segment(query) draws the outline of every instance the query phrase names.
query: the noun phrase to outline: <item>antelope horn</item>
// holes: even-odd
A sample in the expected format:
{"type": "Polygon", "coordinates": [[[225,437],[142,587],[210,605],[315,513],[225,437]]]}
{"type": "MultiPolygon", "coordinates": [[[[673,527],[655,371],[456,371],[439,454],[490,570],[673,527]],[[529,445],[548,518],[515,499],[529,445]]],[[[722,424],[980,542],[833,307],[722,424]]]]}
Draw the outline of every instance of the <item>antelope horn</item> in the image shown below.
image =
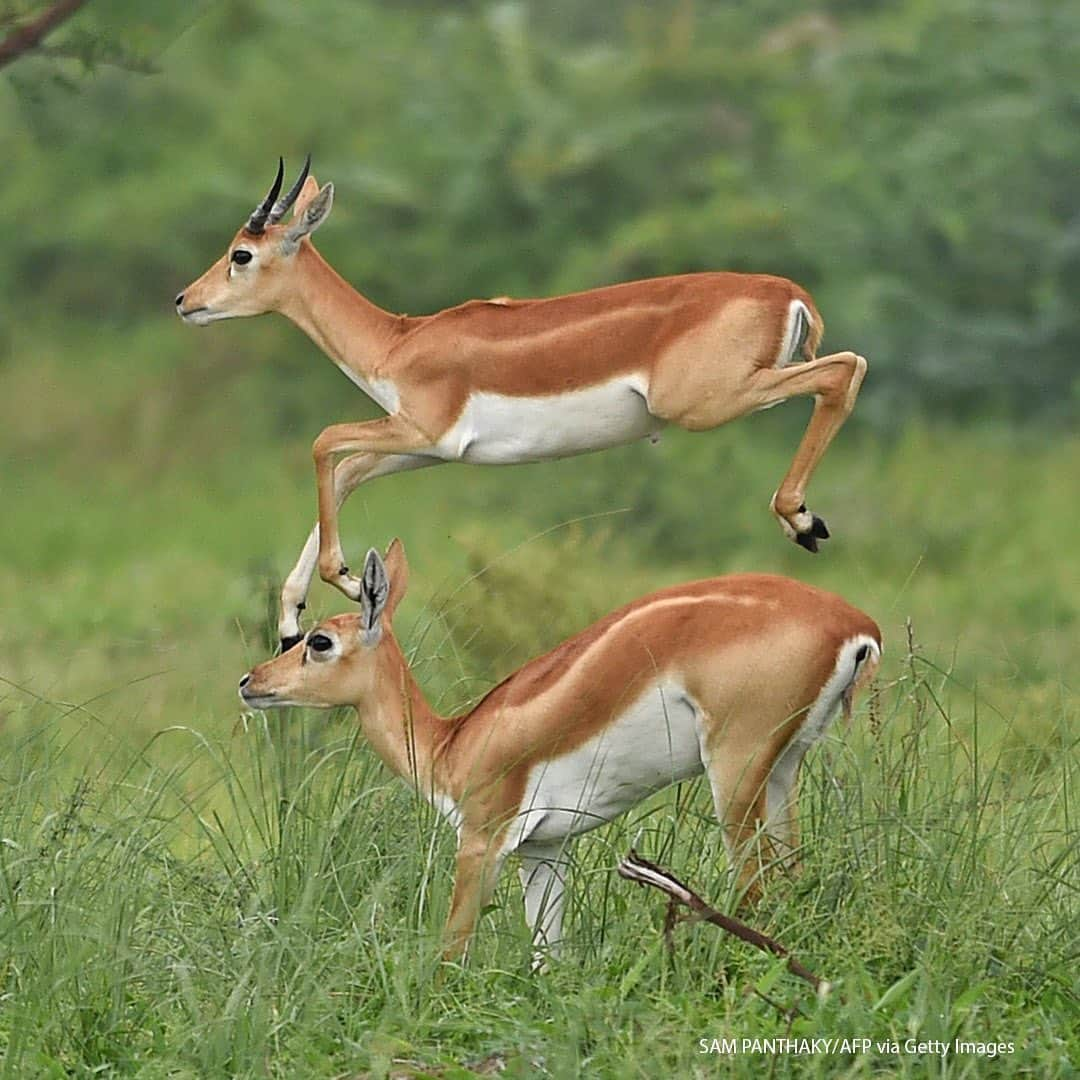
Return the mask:
{"type": "Polygon", "coordinates": [[[284,175],[284,168],[283,159],[279,156],[279,164],[276,178],[266,197],[258,207],[251,214],[245,228],[250,235],[259,235],[263,232],[268,218],[280,191],[284,175]]]}
{"type": "Polygon", "coordinates": [[[269,224],[277,224],[285,214],[292,206],[301,190],[308,175],[310,167],[310,154],[308,154],[301,172],[297,179],[288,192],[274,203],[267,220],[269,224]]]}

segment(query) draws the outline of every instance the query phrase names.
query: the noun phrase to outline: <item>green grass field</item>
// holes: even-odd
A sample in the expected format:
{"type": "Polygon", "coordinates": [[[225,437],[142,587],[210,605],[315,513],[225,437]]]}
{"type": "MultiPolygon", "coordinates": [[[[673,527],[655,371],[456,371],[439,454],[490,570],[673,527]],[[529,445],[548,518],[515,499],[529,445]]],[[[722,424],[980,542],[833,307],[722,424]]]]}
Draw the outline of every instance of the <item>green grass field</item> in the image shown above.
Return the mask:
{"type": "MultiPolygon", "coordinates": [[[[775,882],[753,920],[837,988],[822,1002],[777,963],[703,925],[679,927],[673,954],[663,948],[664,900],[617,878],[613,868],[632,842],[722,906],[729,901],[722,844],[701,782],[674,789],[578,843],[566,958],[546,977],[531,977],[516,874],[506,873],[466,967],[438,964],[439,933],[451,886],[452,831],[358,744],[351,715],[300,712],[242,718],[234,682],[271,648],[274,592],[309,527],[315,498],[305,442],[320,424],[349,414],[355,395],[321,416],[279,417],[271,386],[246,367],[208,389],[159,368],[59,381],[47,404],[27,391],[15,366],[0,373],[0,413],[13,449],[5,475],[0,581],[6,615],[0,630],[0,1038],[4,1076],[471,1076],[505,1063],[506,1075],[1073,1076],[1080,1070],[1076,690],[1080,587],[1074,542],[1080,439],[916,427],[888,445],[857,426],[843,433],[813,484],[811,505],[827,517],[835,537],[816,560],[783,541],[766,506],[795,444],[798,406],[702,436],[681,435],[583,460],[499,471],[454,466],[381,481],[355,495],[342,520],[349,553],[402,536],[410,553],[413,583],[396,625],[434,705],[452,711],[518,664],[623,601],[672,581],[747,568],[791,573],[840,592],[875,616],[886,634],[886,656],[872,701],[812,755],[803,783],[804,875],[775,882]],[[703,1055],[699,1040],[785,1037],[893,1040],[902,1049],[806,1056],[703,1055]],[[904,1041],[1012,1043],[1000,1057],[903,1053],[904,1041]]],[[[345,609],[343,600],[320,585],[311,597],[314,614],[345,609]]],[[[316,383],[315,399],[343,393],[332,382],[316,383]]]]}

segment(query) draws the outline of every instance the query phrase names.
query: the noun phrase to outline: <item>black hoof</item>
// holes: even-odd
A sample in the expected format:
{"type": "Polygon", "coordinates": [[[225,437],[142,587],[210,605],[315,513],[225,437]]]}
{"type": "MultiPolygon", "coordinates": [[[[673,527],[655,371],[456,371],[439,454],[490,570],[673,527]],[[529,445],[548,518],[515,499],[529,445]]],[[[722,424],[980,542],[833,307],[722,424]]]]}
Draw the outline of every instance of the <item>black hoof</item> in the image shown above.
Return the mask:
{"type": "Polygon", "coordinates": [[[816,515],[814,515],[810,532],[812,536],[822,540],[829,539],[830,535],[829,531],[824,521],[816,515]]]}
{"type": "Polygon", "coordinates": [[[795,538],[797,544],[812,553],[817,553],[819,549],[816,537],[809,533],[804,534],[797,534],[795,538]]]}
{"type": "Polygon", "coordinates": [[[303,640],[303,634],[285,637],[280,639],[280,653],[283,654],[288,651],[303,640]]]}

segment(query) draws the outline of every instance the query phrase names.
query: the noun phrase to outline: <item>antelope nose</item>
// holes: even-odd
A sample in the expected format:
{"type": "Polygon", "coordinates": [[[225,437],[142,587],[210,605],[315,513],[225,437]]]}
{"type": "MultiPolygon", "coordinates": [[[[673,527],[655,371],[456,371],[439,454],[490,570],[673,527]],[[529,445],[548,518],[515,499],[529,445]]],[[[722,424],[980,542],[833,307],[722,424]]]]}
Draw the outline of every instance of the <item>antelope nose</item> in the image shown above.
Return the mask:
{"type": "Polygon", "coordinates": [[[176,296],[175,301],[175,305],[178,309],[182,305],[184,298],[184,293],[181,293],[176,296]]]}
{"type": "Polygon", "coordinates": [[[249,682],[251,677],[250,673],[243,676],[239,681],[239,689],[243,689],[249,682]]]}

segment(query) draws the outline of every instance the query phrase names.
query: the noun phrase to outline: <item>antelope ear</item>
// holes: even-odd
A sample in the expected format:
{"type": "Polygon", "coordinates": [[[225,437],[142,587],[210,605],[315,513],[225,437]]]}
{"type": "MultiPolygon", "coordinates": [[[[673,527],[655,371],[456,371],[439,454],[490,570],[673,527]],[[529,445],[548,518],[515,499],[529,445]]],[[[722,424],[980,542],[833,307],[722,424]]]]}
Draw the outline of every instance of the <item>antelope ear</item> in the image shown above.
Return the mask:
{"type": "Polygon", "coordinates": [[[390,583],[384,563],[375,549],[370,549],[366,557],[361,582],[361,616],[362,638],[365,645],[371,646],[377,643],[381,636],[381,618],[390,594],[390,583]]]}
{"type": "Polygon", "coordinates": [[[317,229],[328,218],[333,202],[334,189],[332,183],[328,183],[310,198],[293,220],[282,240],[282,249],[285,254],[291,254],[297,249],[301,241],[317,229]]]}
{"type": "Polygon", "coordinates": [[[293,220],[297,219],[312,199],[320,190],[319,185],[315,177],[309,174],[297,197],[293,207],[293,220]]]}
{"type": "Polygon", "coordinates": [[[384,556],[384,563],[390,586],[390,592],[385,611],[385,616],[388,621],[392,620],[398,604],[407,591],[409,580],[409,568],[404,549],[400,539],[394,538],[389,545],[384,556]]]}

